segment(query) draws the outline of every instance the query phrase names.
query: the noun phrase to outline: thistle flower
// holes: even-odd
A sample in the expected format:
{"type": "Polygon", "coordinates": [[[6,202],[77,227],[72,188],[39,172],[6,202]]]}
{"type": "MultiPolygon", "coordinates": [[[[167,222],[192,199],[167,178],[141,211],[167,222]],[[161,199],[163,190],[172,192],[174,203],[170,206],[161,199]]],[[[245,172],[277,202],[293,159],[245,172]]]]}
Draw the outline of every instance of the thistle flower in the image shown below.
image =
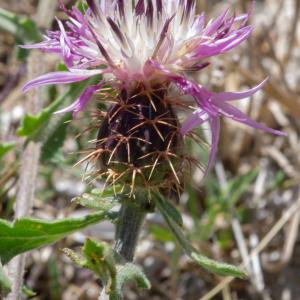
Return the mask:
{"type": "Polygon", "coordinates": [[[249,97],[262,88],[266,80],[246,92],[225,92],[217,93],[210,91],[187,75],[203,69],[209,65],[208,59],[213,56],[225,53],[238,46],[249,37],[252,31],[252,26],[246,25],[251,13],[235,16],[227,10],[214,20],[206,22],[204,14],[196,15],[194,0],[138,0],[134,1],[114,0],[87,0],[88,7],[83,14],[75,7],[69,10],[62,6],[69,18],[64,24],[58,19],[59,31],[49,31],[43,42],[24,48],[38,48],[44,51],[60,55],[69,71],[64,72],[55,72],[43,75],[27,83],[24,88],[25,92],[31,88],[45,85],[73,83],[101,74],[103,79],[97,84],[87,87],[78,100],[58,113],[73,112],[74,117],[83,109],[94,94],[99,94],[104,85],[112,87],[117,93],[113,103],[105,114],[98,136],[94,153],[101,166],[101,172],[113,183],[122,177],[132,182],[132,189],[137,177],[146,186],[156,171],[154,184],[161,184],[174,181],[180,184],[184,157],[183,150],[184,136],[188,135],[193,129],[205,123],[209,123],[212,133],[211,148],[208,169],[215,158],[219,138],[220,118],[225,117],[272,134],[283,135],[282,132],[269,128],[250,119],[229,102],[249,97]],[[194,108],[184,122],[180,123],[175,112],[180,108],[190,108],[183,96],[191,96],[194,101],[194,108]],[[172,178],[161,172],[168,166],[172,178]]]}

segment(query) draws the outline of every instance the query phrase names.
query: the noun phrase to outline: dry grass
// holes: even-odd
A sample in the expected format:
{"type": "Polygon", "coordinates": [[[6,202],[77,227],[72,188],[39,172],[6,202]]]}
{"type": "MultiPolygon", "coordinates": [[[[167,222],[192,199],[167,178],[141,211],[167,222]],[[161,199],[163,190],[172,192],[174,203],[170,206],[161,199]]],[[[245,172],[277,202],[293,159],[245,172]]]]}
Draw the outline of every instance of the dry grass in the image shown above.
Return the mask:
{"type": "MultiPolygon", "coordinates": [[[[215,179],[224,190],[231,178],[237,178],[252,169],[259,168],[257,177],[237,203],[231,219],[217,214],[210,240],[201,241],[191,235],[194,245],[214,258],[244,265],[249,273],[249,281],[219,278],[205,273],[185,258],[173,243],[160,243],[145,231],[139,247],[137,257],[153,285],[151,292],[138,293],[134,287],[128,288],[127,299],[181,299],[185,300],[232,299],[298,299],[300,294],[300,241],[299,237],[300,151],[300,33],[300,0],[262,0],[257,2],[251,21],[255,28],[252,38],[232,53],[215,58],[211,66],[199,74],[199,81],[214,90],[243,90],[256,84],[268,76],[268,85],[250,101],[235,103],[251,117],[274,128],[281,129],[288,133],[288,138],[274,137],[227,121],[223,124],[218,156],[219,161],[214,171],[215,179]],[[219,234],[225,231],[232,235],[225,248],[220,246],[219,234]],[[248,212],[246,220],[241,221],[238,215],[240,208],[248,212]],[[277,176],[283,178],[276,181],[277,176]]],[[[15,41],[10,35],[0,32],[0,141],[16,141],[19,147],[8,155],[0,170],[0,217],[7,218],[12,217],[11,204],[17,192],[18,167],[20,163],[22,140],[15,137],[15,131],[25,112],[25,104],[21,89],[26,77],[26,66],[16,59],[15,41]]],[[[45,248],[29,255],[25,284],[39,293],[35,300],[50,299],[97,299],[99,287],[89,272],[77,269],[58,250],[67,246],[75,248],[81,245],[85,234],[76,234],[55,246],[45,248]]],[[[42,165],[40,169],[36,195],[34,201],[34,216],[52,218],[83,212],[69,204],[69,200],[85,188],[77,174],[82,171],[69,166],[57,167],[42,165]]],[[[250,1],[211,1],[199,0],[198,8],[207,11],[210,16],[215,16],[230,3],[239,11],[245,11],[250,1]]],[[[31,16],[36,15],[37,1],[20,0],[0,1],[0,7],[31,16]]],[[[196,194],[199,219],[204,220],[208,211],[205,195],[207,194],[207,183],[199,182],[195,173],[194,185],[198,187],[196,194]]],[[[109,224],[93,226],[86,234],[99,239],[111,240],[113,231],[109,224]]],[[[71,131],[64,147],[66,155],[79,149],[71,131]]],[[[186,229],[192,232],[196,222],[186,213],[185,218],[186,229]]],[[[57,61],[47,54],[45,69],[51,69],[57,61]]],[[[156,215],[147,221],[148,226],[162,222],[156,215]]],[[[80,126],[82,120],[78,120],[74,126],[80,126]]],[[[183,201],[183,209],[187,211],[183,201]]]]}

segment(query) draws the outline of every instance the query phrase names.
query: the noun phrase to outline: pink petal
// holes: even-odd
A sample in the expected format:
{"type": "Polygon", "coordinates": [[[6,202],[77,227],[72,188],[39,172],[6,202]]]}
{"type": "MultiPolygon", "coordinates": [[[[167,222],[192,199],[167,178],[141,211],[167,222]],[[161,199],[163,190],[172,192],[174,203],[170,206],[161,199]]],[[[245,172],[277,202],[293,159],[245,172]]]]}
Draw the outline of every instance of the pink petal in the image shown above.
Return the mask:
{"type": "Polygon", "coordinates": [[[219,117],[214,117],[209,120],[209,121],[211,129],[211,146],[209,158],[207,168],[205,172],[205,176],[206,175],[212,166],[212,165],[215,160],[217,152],[219,140],[220,132],[220,121],[219,117]]]}
{"type": "Polygon", "coordinates": [[[267,77],[266,79],[261,82],[261,83],[249,90],[244,92],[228,92],[214,93],[214,99],[218,101],[227,101],[240,100],[246,98],[247,98],[253,95],[263,87],[266,83],[268,79],[267,77]]]}
{"type": "Polygon", "coordinates": [[[197,32],[201,33],[201,31],[203,28],[205,20],[205,16],[203,12],[202,14],[196,17],[192,26],[194,31],[197,32]]]}
{"type": "Polygon", "coordinates": [[[98,84],[93,86],[89,86],[81,95],[76,101],[69,106],[61,110],[55,112],[55,114],[65,113],[68,112],[73,111],[73,117],[75,118],[80,111],[82,111],[92,96],[99,90],[100,90],[103,85],[103,83],[98,84]]]}
{"type": "Polygon", "coordinates": [[[191,131],[195,128],[201,125],[208,120],[209,117],[208,116],[205,111],[204,111],[200,109],[197,110],[188,116],[184,123],[181,126],[181,133],[184,135],[191,131]]]}
{"type": "Polygon", "coordinates": [[[283,132],[276,130],[275,130],[264,125],[256,122],[250,118],[238,109],[235,107],[225,102],[220,102],[217,104],[219,113],[224,116],[249,126],[275,135],[286,136],[287,134],[283,132]]]}
{"type": "Polygon", "coordinates": [[[204,35],[209,36],[215,33],[223,24],[229,11],[229,9],[226,9],[221,15],[214,20],[209,22],[209,23],[206,28],[204,32],[204,35]]]}
{"type": "Polygon", "coordinates": [[[209,40],[205,42],[199,42],[199,44],[193,52],[193,58],[196,59],[197,57],[200,58],[208,57],[216,55],[227,52],[240,44],[249,37],[252,32],[252,26],[249,26],[233,31],[228,35],[226,35],[222,38],[216,39],[212,41],[209,40]]]}
{"type": "Polygon", "coordinates": [[[35,87],[47,85],[72,83],[81,81],[93,76],[103,73],[103,70],[92,70],[90,71],[84,70],[77,72],[54,72],[46,74],[45,74],[30,81],[23,87],[23,92],[26,92],[32,88],[35,87]]]}

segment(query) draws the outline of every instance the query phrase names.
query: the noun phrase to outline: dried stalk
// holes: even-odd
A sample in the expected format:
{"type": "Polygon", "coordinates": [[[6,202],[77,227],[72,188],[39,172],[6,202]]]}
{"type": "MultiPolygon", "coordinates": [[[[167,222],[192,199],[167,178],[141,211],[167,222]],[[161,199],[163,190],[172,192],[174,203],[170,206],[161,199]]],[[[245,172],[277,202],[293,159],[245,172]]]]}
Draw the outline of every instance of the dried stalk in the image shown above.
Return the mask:
{"type": "Polygon", "coordinates": [[[297,46],[295,46],[297,38],[297,33],[299,20],[300,14],[300,0],[295,0],[294,6],[295,4],[294,17],[292,22],[292,26],[290,34],[290,39],[287,52],[285,56],[284,63],[287,64],[292,56],[292,53],[293,49],[297,46]]]}
{"type": "MultiPolygon", "coordinates": [[[[253,256],[255,256],[262,252],[265,248],[278,233],[290,220],[294,215],[299,213],[300,209],[300,193],[298,199],[294,204],[283,213],[281,217],[271,229],[264,237],[259,243],[256,248],[252,250],[247,260],[246,265],[249,264],[253,256]]],[[[216,286],[206,294],[198,300],[208,300],[212,299],[236,278],[232,277],[228,277],[223,280],[216,286]]],[[[244,263],[239,266],[244,267],[244,263]]]]}
{"type": "MultiPolygon", "coordinates": [[[[25,149],[22,155],[22,163],[20,172],[19,187],[15,207],[15,218],[23,217],[29,215],[32,207],[35,188],[36,176],[37,178],[38,165],[40,154],[40,148],[41,148],[39,143],[30,142],[25,149]]],[[[26,255],[19,255],[10,262],[8,267],[9,269],[9,275],[11,279],[12,284],[12,288],[11,293],[7,296],[6,300],[16,300],[21,299],[21,290],[23,283],[23,278],[25,266],[26,259],[26,255]]]]}
{"type": "MultiPolygon", "coordinates": [[[[249,255],[248,247],[247,246],[246,239],[243,233],[241,225],[239,221],[235,215],[234,208],[233,206],[232,209],[232,216],[231,225],[234,236],[237,243],[238,248],[244,265],[245,266],[248,273],[251,281],[256,290],[259,292],[261,291],[257,285],[256,282],[256,278],[257,279],[254,275],[254,270],[253,265],[254,261],[251,261],[251,263],[248,263],[249,255]]],[[[221,188],[225,189],[228,188],[228,184],[224,168],[222,163],[218,162],[215,167],[218,180],[220,184],[221,188]]],[[[257,257],[253,258],[256,259],[257,257]]],[[[223,292],[225,291],[224,289],[223,292]]]]}
{"type": "MultiPolygon", "coordinates": [[[[270,97],[278,101],[282,107],[285,107],[290,113],[296,117],[300,117],[300,108],[298,102],[298,95],[287,90],[279,83],[274,79],[270,78],[267,83],[263,88],[264,92],[270,97]]],[[[254,85],[261,80],[258,80],[257,75],[254,74],[242,67],[235,64],[235,67],[239,73],[250,83],[248,84],[254,85]]]]}
{"type": "MultiPolygon", "coordinates": [[[[20,176],[18,185],[19,185],[15,206],[15,219],[30,215],[33,203],[35,188],[41,149],[41,144],[32,141],[25,145],[21,160],[20,176]]],[[[12,288],[10,293],[6,298],[6,300],[17,300],[21,299],[24,273],[26,260],[26,255],[20,255],[9,262],[8,271],[12,284],[12,288]]],[[[53,5],[54,0],[44,0],[39,2],[38,12],[36,19],[38,24],[43,27],[49,26],[54,16],[56,5],[53,5]],[[40,14],[42,12],[47,12],[47,18],[40,14]]],[[[44,63],[43,59],[43,55],[36,51],[32,51],[28,60],[28,80],[38,76],[42,71],[44,63]]],[[[27,113],[35,114],[42,108],[42,95],[40,91],[33,91],[27,95],[27,113]]]]}

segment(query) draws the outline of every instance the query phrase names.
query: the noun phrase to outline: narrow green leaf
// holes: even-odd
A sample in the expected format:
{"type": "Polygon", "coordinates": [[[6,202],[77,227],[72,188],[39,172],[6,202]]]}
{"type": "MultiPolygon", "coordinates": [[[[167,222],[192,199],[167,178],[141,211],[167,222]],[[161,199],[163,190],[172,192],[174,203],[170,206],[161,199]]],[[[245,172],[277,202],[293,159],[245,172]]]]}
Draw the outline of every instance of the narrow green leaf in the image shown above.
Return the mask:
{"type": "Polygon", "coordinates": [[[15,36],[17,35],[18,29],[16,24],[17,22],[17,16],[14,14],[8,11],[1,8],[0,9],[0,27],[1,31],[5,31],[15,36]]]}
{"type": "Polygon", "coordinates": [[[24,285],[23,284],[22,291],[22,292],[26,297],[31,298],[38,295],[37,294],[37,293],[32,290],[26,286],[24,285]]]}
{"type": "Polygon", "coordinates": [[[41,154],[41,159],[42,163],[46,163],[50,161],[51,161],[52,163],[59,153],[59,151],[63,145],[66,138],[67,132],[68,123],[71,119],[71,118],[70,114],[66,114],[58,121],[60,122],[51,122],[53,119],[48,122],[48,126],[43,130],[46,131],[47,140],[43,143],[41,154]]]}
{"type": "Polygon", "coordinates": [[[15,38],[24,43],[29,42],[38,42],[41,38],[41,34],[35,22],[27,17],[17,15],[4,9],[0,8],[0,30],[5,31],[13,35],[15,38]]]}
{"type": "Polygon", "coordinates": [[[5,273],[2,265],[0,261],[0,297],[1,295],[3,296],[9,293],[11,288],[11,284],[8,278],[5,273]]]}
{"type": "Polygon", "coordinates": [[[242,195],[246,192],[249,187],[249,186],[257,176],[258,174],[258,170],[251,170],[245,174],[236,178],[229,182],[228,197],[226,197],[231,204],[231,205],[235,205],[242,195]]]}
{"type": "Polygon", "coordinates": [[[157,206],[162,215],[169,226],[179,244],[180,244],[188,256],[196,262],[202,267],[210,272],[220,275],[225,276],[223,275],[228,275],[241,278],[246,278],[247,274],[239,268],[228,264],[215,261],[204,256],[198,253],[190,243],[184,235],[177,223],[169,216],[168,212],[165,207],[161,205],[161,201],[156,201],[157,206]]]}
{"type": "Polygon", "coordinates": [[[156,199],[158,203],[159,201],[159,205],[162,209],[168,216],[170,218],[177,224],[180,226],[184,225],[183,224],[182,216],[175,206],[169,201],[163,197],[158,193],[156,195],[156,199]]]}
{"type": "Polygon", "coordinates": [[[23,119],[21,123],[21,127],[19,129],[18,127],[17,134],[19,136],[25,136],[29,137],[34,135],[34,133],[40,129],[41,125],[47,121],[51,115],[45,112],[40,113],[37,115],[29,115],[27,114],[23,119]]]}
{"type": "Polygon", "coordinates": [[[243,271],[237,267],[226,263],[221,263],[195,252],[191,252],[191,258],[204,268],[209,271],[217,274],[223,276],[232,276],[240,278],[247,278],[247,274],[243,271]]]}
{"type": "Polygon", "coordinates": [[[92,224],[99,222],[107,217],[107,211],[102,211],[97,213],[78,218],[73,218],[51,221],[42,220],[27,218],[20,219],[13,222],[10,222],[0,219],[0,259],[5,264],[11,260],[14,256],[43,246],[57,241],[74,232],[82,229],[92,224]]]}
{"type": "Polygon", "coordinates": [[[2,158],[10,151],[15,147],[15,143],[11,142],[12,143],[0,143],[0,159],[2,158]]]}
{"type": "Polygon", "coordinates": [[[61,285],[60,274],[60,270],[59,266],[60,264],[60,260],[57,256],[56,254],[52,255],[51,256],[47,263],[48,274],[48,278],[49,298],[52,299],[59,299],[62,294],[62,290],[63,288],[61,285]]]}
{"type": "Polygon", "coordinates": [[[272,180],[270,184],[271,185],[267,187],[267,191],[265,192],[269,192],[275,189],[277,189],[283,185],[286,180],[286,176],[284,172],[285,171],[279,170],[274,174],[274,178],[272,180]]]}
{"type": "MultiPolygon", "coordinates": [[[[16,45],[31,44],[39,41],[42,39],[42,35],[38,27],[35,22],[27,17],[14,14],[6,10],[0,8],[0,31],[4,31],[9,33],[14,37],[16,41],[16,45]]],[[[24,61],[28,55],[28,50],[17,47],[17,57],[20,61],[24,61]]]]}

